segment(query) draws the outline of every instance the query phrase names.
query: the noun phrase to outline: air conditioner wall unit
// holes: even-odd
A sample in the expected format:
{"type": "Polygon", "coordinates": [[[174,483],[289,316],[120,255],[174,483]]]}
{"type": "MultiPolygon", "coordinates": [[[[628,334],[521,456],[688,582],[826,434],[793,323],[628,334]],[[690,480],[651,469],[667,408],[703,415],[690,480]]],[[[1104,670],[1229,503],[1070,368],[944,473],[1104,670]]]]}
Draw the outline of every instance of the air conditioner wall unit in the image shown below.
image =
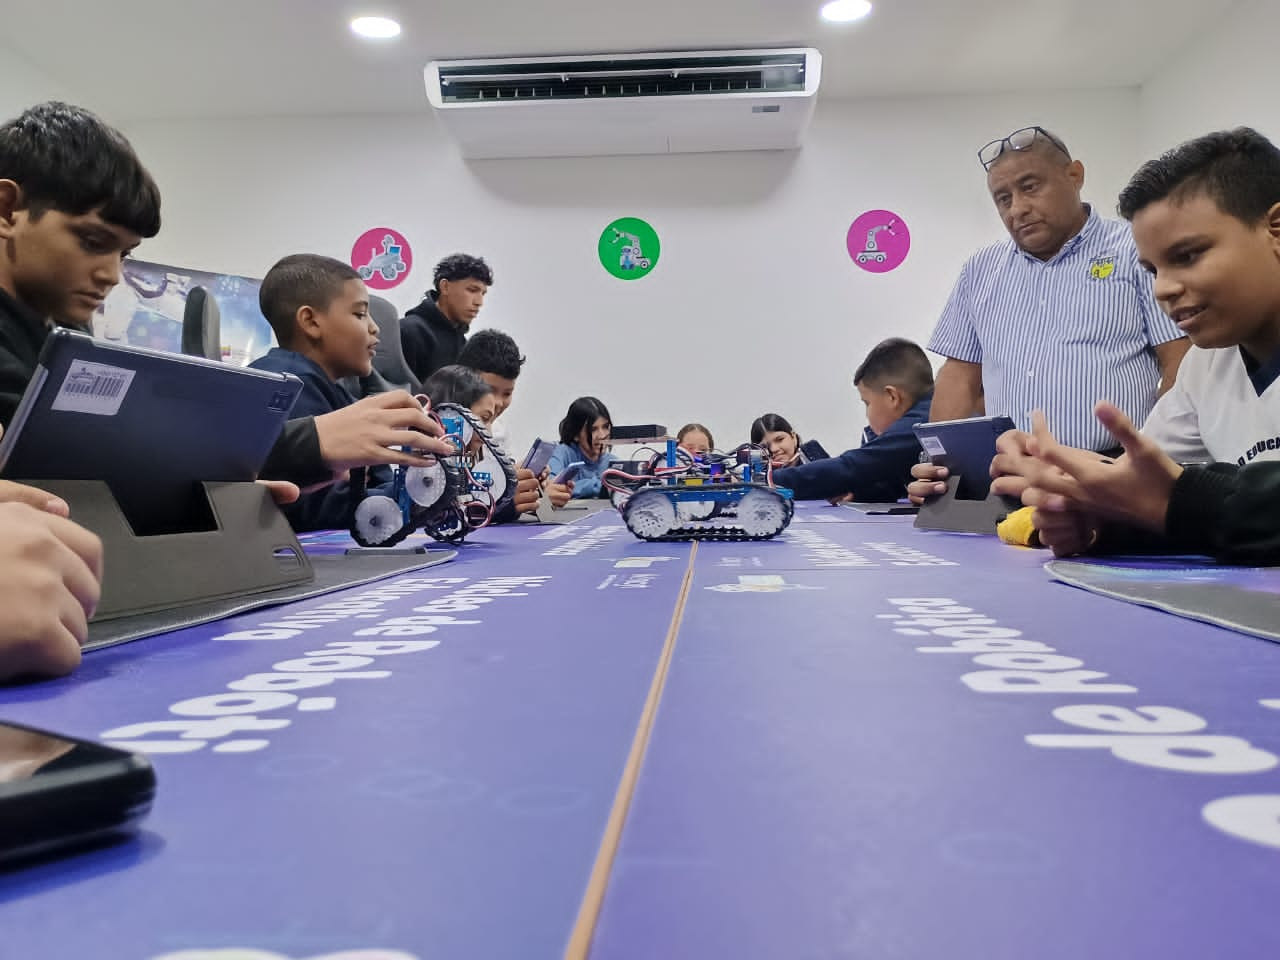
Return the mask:
{"type": "Polygon", "coordinates": [[[750,150],[797,149],[810,119],[820,81],[822,55],[812,47],[505,59],[432,61],[424,71],[428,98],[439,120],[467,158],[598,156],[750,150]]]}

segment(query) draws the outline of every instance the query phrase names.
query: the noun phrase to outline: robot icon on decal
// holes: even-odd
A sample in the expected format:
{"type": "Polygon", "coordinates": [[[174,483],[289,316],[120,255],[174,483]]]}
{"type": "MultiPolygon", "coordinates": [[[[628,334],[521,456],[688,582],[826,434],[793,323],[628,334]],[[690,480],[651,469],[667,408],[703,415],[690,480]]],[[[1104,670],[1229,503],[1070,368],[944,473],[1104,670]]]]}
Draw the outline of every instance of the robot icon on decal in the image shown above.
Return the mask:
{"type": "Polygon", "coordinates": [[[402,248],[389,233],[382,238],[382,252],[373,254],[369,262],[356,268],[362,280],[368,281],[377,273],[387,282],[395,281],[400,274],[409,269],[402,256],[402,248]]]}

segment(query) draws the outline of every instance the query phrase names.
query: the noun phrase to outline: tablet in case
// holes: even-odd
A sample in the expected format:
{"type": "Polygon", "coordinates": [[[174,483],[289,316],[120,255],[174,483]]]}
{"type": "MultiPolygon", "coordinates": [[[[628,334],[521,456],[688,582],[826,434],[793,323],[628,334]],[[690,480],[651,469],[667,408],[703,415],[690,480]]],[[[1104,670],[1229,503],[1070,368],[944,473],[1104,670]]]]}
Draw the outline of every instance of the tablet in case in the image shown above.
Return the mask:
{"type": "Polygon", "coordinates": [[[36,372],[0,445],[0,477],[30,484],[62,497],[71,505],[73,519],[102,537],[105,552],[103,594],[95,620],[281,587],[311,579],[311,566],[266,488],[253,482],[303,386],[297,377],[224,365],[215,361],[102,342],[78,332],[56,328],[46,340],[36,372]]]}
{"type": "Polygon", "coordinates": [[[996,524],[1020,505],[1015,500],[990,493],[990,464],[996,453],[996,439],[1016,426],[1007,415],[915,424],[913,429],[922,448],[933,464],[948,467],[947,492],[926,502],[919,510],[915,523],[918,528],[957,532],[995,534],[996,524]]]}

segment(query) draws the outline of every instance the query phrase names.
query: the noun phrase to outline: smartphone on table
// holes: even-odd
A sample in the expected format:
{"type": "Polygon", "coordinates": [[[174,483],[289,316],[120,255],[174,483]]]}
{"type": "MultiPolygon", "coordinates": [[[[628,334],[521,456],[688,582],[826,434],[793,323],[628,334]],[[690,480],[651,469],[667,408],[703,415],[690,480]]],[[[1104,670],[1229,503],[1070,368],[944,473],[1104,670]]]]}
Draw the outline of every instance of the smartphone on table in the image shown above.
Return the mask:
{"type": "Polygon", "coordinates": [[[145,756],[96,743],[7,722],[0,722],[0,865],[8,866],[16,861],[132,832],[151,807],[156,781],[153,768],[145,756]]]}

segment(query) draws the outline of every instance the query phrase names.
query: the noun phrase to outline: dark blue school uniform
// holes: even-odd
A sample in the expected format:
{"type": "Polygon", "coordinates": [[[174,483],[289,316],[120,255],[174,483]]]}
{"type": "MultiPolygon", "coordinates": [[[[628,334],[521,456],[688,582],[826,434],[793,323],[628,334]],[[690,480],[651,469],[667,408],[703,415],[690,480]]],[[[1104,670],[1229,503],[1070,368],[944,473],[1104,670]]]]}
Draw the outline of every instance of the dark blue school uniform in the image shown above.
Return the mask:
{"type": "MultiPolygon", "coordinates": [[[[304,386],[290,414],[291,418],[320,416],[348,406],[356,401],[351,393],[339,383],[333,381],[317,363],[302,354],[277,347],[250,364],[252,368],[272,372],[293,374],[303,381],[304,386]]],[[[298,501],[281,508],[292,526],[297,532],[350,528],[355,505],[351,500],[348,481],[342,480],[302,496],[298,501]]],[[[369,467],[368,476],[369,492],[390,494],[393,478],[389,466],[369,467]]]]}
{"type": "Polygon", "coordinates": [[[858,502],[892,502],[905,496],[912,466],[918,462],[920,448],[912,428],[914,424],[927,421],[933,394],[929,391],[918,399],[910,409],[879,436],[866,429],[862,446],[845,452],[836,457],[774,470],[772,475],[775,485],[792,489],[797,500],[829,499],[851,493],[858,502]]]}

